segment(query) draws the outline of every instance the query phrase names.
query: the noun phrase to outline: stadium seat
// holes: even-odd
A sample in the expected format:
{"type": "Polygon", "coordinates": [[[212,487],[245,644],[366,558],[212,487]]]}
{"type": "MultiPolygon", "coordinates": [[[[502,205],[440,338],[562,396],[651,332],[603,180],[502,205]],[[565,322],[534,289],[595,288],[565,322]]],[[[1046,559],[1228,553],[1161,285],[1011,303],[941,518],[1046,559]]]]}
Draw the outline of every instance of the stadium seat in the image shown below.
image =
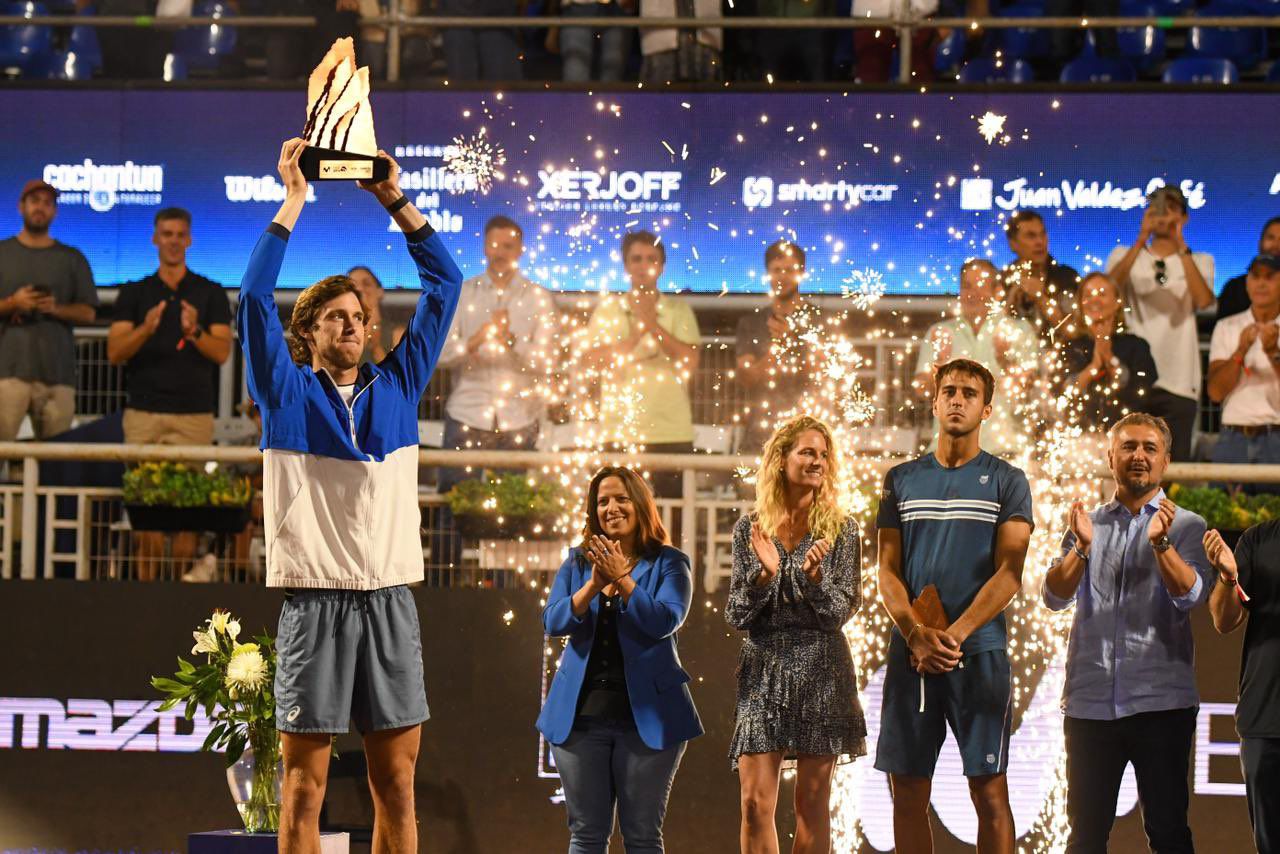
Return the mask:
{"type": "Polygon", "coordinates": [[[989,57],[973,59],[963,66],[958,76],[958,80],[963,83],[991,83],[995,82],[1024,83],[1033,82],[1035,78],[1031,65],[1022,59],[1000,60],[989,57]]]}
{"type": "MultiPolygon", "coordinates": [[[[1197,27],[1191,28],[1188,37],[1188,56],[1231,60],[1239,69],[1250,69],[1254,67],[1267,55],[1266,30],[1261,28],[1219,27],[1197,27]]],[[[1255,10],[1239,3],[1213,3],[1196,11],[1196,17],[1221,17],[1244,16],[1255,14],[1255,10]]]]}
{"type": "Polygon", "coordinates": [[[1238,82],[1239,76],[1237,68],[1230,60],[1199,57],[1184,57],[1171,62],[1163,76],[1163,82],[1169,83],[1216,84],[1226,85],[1238,82]]]}
{"type": "Polygon", "coordinates": [[[1158,15],[1168,17],[1178,17],[1190,14],[1196,9],[1196,0],[1155,0],[1156,4],[1156,10],[1158,15]]]}
{"type": "Polygon", "coordinates": [[[936,73],[943,76],[954,74],[963,63],[967,47],[967,40],[964,30],[957,28],[952,30],[948,36],[937,43],[934,50],[934,68],[936,73]]]}
{"type": "MultiPolygon", "coordinates": [[[[994,30],[994,43],[1004,58],[1017,59],[1048,56],[1052,49],[1050,31],[1042,28],[1019,28],[994,30]]],[[[998,10],[997,14],[1001,17],[1028,18],[1044,17],[1043,7],[1020,3],[998,10]]]]}
{"type": "Polygon", "coordinates": [[[1060,75],[1060,83],[1091,83],[1134,82],[1137,77],[1134,67],[1128,60],[1098,57],[1090,51],[1078,56],[1064,66],[1060,75]]]}
{"type": "Polygon", "coordinates": [[[1266,81],[1270,83],[1280,83],[1280,61],[1275,61],[1270,66],[1266,75],[1266,81]]]}
{"type": "MultiPolygon", "coordinates": [[[[78,25],[71,28],[68,43],[68,51],[75,54],[78,59],[86,63],[95,71],[100,70],[103,64],[103,57],[96,26],[78,25]]],[[[92,9],[90,8],[78,13],[82,15],[93,15],[92,9]]]]}
{"type": "MultiPolygon", "coordinates": [[[[173,53],[184,60],[188,69],[216,70],[224,58],[233,55],[237,43],[236,28],[214,24],[207,26],[180,28],[175,35],[173,53]]],[[[196,5],[192,13],[194,17],[230,18],[235,15],[234,9],[219,0],[207,0],[196,5]]]]}
{"type": "MultiPolygon", "coordinates": [[[[1142,70],[1151,70],[1164,60],[1166,49],[1166,38],[1165,31],[1154,26],[1133,28],[1121,28],[1117,30],[1117,39],[1121,55],[1135,64],[1142,70]]],[[[1139,3],[1122,3],[1119,12],[1120,17],[1155,17],[1162,14],[1160,8],[1144,1],[1139,3]]]]}
{"type": "MultiPolygon", "coordinates": [[[[52,47],[52,31],[50,27],[33,23],[29,24],[0,27],[0,69],[17,67],[27,74],[40,67],[52,47]]],[[[49,14],[43,3],[25,1],[0,3],[0,12],[9,16],[22,16],[33,20],[49,14]]]]}

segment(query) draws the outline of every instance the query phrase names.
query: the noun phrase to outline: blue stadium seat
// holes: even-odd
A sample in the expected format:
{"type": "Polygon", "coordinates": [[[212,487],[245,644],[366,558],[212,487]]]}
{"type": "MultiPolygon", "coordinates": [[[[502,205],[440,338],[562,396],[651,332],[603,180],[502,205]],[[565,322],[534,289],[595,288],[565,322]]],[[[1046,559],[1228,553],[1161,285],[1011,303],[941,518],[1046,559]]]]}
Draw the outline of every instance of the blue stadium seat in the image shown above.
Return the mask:
{"type": "MultiPolygon", "coordinates": [[[[1188,56],[1231,60],[1238,68],[1249,69],[1255,67],[1267,54],[1266,30],[1261,28],[1217,27],[1197,27],[1191,29],[1188,36],[1188,56]]],[[[1197,17],[1224,17],[1253,15],[1255,11],[1247,6],[1236,3],[1213,3],[1196,11],[1197,17]]]]}
{"type": "MultiPolygon", "coordinates": [[[[1049,56],[1052,49],[1050,31],[1042,28],[1018,28],[994,30],[994,43],[1004,58],[1016,59],[1049,56]]],[[[995,13],[1001,17],[1028,18],[1037,18],[1045,16],[1042,6],[1020,3],[999,10],[995,13]]]]}
{"type": "Polygon", "coordinates": [[[1172,17],[1178,17],[1190,14],[1196,9],[1196,0],[1155,0],[1157,13],[1161,16],[1172,17]]]}
{"type": "Polygon", "coordinates": [[[970,61],[963,66],[958,76],[959,81],[965,83],[991,83],[996,82],[1019,83],[1034,82],[1034,73],[1031,65],[1022,59],[1000,60],[990,57],[982,57],[970,61]]]}
{"type": "MultiPolygon", "coordinates": [[[[0,68],[19,67],[26,75],[39,68],[52,47],[52,31],[50,27],[34,23],[0,27],[0,68]]],[[[25,1],[0,3],[0,13],[11,16],[21,16],[34,20],[49,14],[43,3],[25,1]]]]}
{"type": "Polygon", "coordinates": [[[1132,64],[1128,60],[1098,57],[1089,51],[1078,56],[1064,66],[1060,75],[1060,83],[1134,82],[1137,78],[1137,74],[1132,64]]]}
{"type": "Polygon", "coordinates": [[[1230,60],[1200,57],[1184,57],[1171,62],[1162,77],[1165,83],[1219,84],[1224,85],[1238,83],[1239,76],[1237,68],[1230,60]]]}
{"type": "MultiPolygon", "coordinates": [[[[96,71],[101,69],[103,64],[103,57],[96,27],[84,25],[76,25],[71,28],[68,44],[68,51],[74,53],[78,59],[89,64],[96,71]]],[[[78,13],[82,15],[93,15],[91,8],[78,13]]]]}
{"type": "MultiPolygon", "coordinates": [[[[213,24],[201,27],[186,27],[179,29],[175,35],[173,53],[183,58],[188,69],[216,70],[223,58],[231,56],[234,52],[237,40],[235,27],[213,24]]],[[[216,18],[233,17],[236,12],[220,0],[206,0],[194,6],[193,17],[212,17],[216,18]]]]}
{"type": "Polygon", "coordinates": [[[934,69],[937,74],[944,76],[955,73],[963,62],[966,51],[967,41],[965,31],[958,28],[952,30],[948,36],[937,43],[934,50],[934,69]]]}
{"type": "MultiPolygon", "coordinates": [[[[1121,28],[1117,30],[1117,40],[1121,55],[1132,62],[1141,70],[1150,70],[1164,60],[1166,49],[1166,40],[1165,31],[1154,26],[1135,28],[1121,28]]],[[[1158,8],[1146,2],[1122,3],[1119,12],[1120,17],[1154,17],[1162,14],[1158,8]]]]}

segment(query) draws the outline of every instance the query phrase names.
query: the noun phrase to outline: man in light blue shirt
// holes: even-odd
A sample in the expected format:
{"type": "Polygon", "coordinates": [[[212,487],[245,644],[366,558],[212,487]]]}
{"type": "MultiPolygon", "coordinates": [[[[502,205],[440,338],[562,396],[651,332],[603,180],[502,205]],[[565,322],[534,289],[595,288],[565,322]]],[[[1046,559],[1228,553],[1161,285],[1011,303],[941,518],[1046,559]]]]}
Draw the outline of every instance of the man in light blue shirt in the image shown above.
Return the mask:
{"type": "Polygon", "coordinates": [[[1063,699],[1070,831],[1067,854],[1104,854],[1115,813],[1118,792],[1125,766],[1134,765],[1145,830],[1152,850],[1165,854],[1194,851],[1187,813],[1189,795],[1186,780],[1199,699],[1195,685],[1190,610],[1208,600],[1214,579],[1202,543],[1207,526],[1202,518],[1168,501],[1159,484],[1170,460],[1171,434],[1164,419],[1134,412],[1112,426],[1108,462],[1118,487],[1112,501],[1087,514],[1079,501],[1071,509],[1061,557],[1048,570],[1042,588],[1044,603],[1055,612],[1075,604],[1063,699]]]}

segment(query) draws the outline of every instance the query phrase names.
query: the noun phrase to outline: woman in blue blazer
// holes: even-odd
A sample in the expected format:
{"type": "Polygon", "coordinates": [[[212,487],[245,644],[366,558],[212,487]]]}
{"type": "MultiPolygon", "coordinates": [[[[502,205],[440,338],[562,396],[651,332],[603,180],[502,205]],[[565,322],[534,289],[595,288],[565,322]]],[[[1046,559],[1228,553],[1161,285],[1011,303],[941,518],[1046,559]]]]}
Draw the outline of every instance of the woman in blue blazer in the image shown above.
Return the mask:
{"type": "Polygon", "coordinates": [[[570,828],[570,854],[605,854],[612,831],[615,806],[627,854],[663,852],[662,825],[671,785],[688,740],[704,732],[687,685],[691,677],[680,665],[674,636],[686,617],[692,596],[692,576],[688,557],[670,545],[650,489],[640,477],[626,467],[606,467],[597,472],[589,485],[582,545],[571,550],[554,581],[543,616],[546,634],[568,639],[537,724],[551,748],[563,784],[570,828]]]}

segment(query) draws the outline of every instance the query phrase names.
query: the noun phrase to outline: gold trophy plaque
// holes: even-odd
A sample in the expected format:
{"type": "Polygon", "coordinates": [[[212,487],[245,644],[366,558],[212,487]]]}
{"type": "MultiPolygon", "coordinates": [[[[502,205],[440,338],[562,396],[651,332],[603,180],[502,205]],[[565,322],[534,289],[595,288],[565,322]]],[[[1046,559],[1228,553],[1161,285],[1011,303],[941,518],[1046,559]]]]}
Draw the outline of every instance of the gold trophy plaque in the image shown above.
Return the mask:
{"type": "Polygon", "coordinates": [[[307,117],[302,136],[309,143],[300,158],[300,167],[307,180],[384,180],[389,176],[390,164],[386,158],[379,157],[369,99],[369,68],[356,66],[353,40],[349,37],[336,40],[309,78],[307,117]]]}

